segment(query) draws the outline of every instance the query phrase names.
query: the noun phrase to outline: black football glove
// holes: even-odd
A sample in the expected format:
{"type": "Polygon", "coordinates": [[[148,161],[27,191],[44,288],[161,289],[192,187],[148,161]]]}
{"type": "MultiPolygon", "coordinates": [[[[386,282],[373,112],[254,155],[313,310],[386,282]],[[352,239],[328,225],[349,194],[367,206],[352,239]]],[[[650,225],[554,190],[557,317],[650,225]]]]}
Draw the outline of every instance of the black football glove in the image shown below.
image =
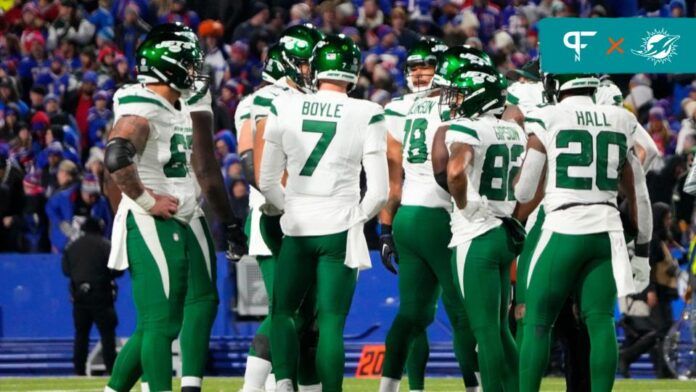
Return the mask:
{"type": "Polygon", "coordinates": [[[247,238],[239,221],[236,221],[225,226],[225,234],[227,242],[227,249],[224,256],[230,261],[237,262],[248,252],[247,245],[247,238]]]}
{"type": "Polygon", "coordinates": [[[392,225],[381,225],[380,246],[380,252],[381,260],[386,269],[394,274],[398,273],[392,261],[392,257],[395,264],[399,264],[398,254],[394,242],[392,234],[392,225]]]}

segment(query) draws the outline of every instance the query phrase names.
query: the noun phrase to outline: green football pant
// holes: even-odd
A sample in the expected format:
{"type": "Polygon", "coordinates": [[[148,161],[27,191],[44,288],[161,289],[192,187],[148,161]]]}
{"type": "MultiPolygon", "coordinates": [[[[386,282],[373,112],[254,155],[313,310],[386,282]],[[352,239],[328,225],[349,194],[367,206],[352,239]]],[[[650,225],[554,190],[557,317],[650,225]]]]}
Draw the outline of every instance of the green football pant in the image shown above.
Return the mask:
{"type": "Polygon", "coordinates": [[[194,245],[197,240],[190,227],[174,219],[165,220],[144,215],[136,215],[129,213],[127,220],[127,248],[133,296],[137,314],[137,329],[118,355],[108,386],[117,391],[129,391],[143,372],[146,376],[151,391],[172,391],[172,342],[178,335],[182,325],[185,299],[188,281],[190,256],[201,248],[194,245]]]}
{"type": "Polygon", "coordinates": [[[189,270],[188,287],[185,300],[183,322],[181,332],[179,337],[182,360],[182,376],[203,378],[204,371],[208,356],[211,329],[216,318],[219,301],[217,286],[216,256],[214,243],[205,217],[200,217],[190,222],[190,228],[195,236],[190,237],[189,258],[190,266],[189,270]]]}
{"type": "Polygon", "coordinates": [[[501,225],[476,237],[470,241],[457,246],[452,258],[452,267],[457,277],[457,285],[463,300],[470,325],[478,345],[478,361],[483,391],[518,391],[518,352],[508,324],[508,312],[510,301],[510,266],[515,256],[513,241],[504,226],[501,225]]]}
{"type": "MultiPolygon", "coordinates": [[[[386,351],[382,375],[394,379],[401,379],[408,355],[414,356],[412,346],[414,341],[424,338],[426,329],[434,320],[438,298],[442,292],[443,303],[453,328],[454,351],[462,372],[466,386],[477,386],[474,370],[476,361],[475,340],[466,320],[466,313],[455,283],[455,279],[450,264],[451,252],[448,246],[451,236],[449,215],[443,208],[431,208],[412,206],[401,206],[398,211],[393,222],[393,234],[399,257],[399,287],[400,303],[399,310],[386,337],[386,351]]],[[[409,382],[412,389],[423,389],[423,381],[409,375],[409,382]]],[[[411,358],[422,363],[427,362],[427,355],[424,361],[421,354],[421,358],[411,358]]]]}
{"type": "Polygon", "coordinates": [[[333,392],[342,390],[345,357],[343,339],[343,331],[357,281],[357,270],[345,267],[347,232],[328,235],[298,237],[284,236],[276,268],[272,313],[271,343],[273,356],[273,364],[277,380],[290,379],[297,382],[296,375],[300,343],[296,332],[294,317],[308,293],[316,286],[317,323],[319,334],[316,356],[316,367],[324,392],[333,392]]]}
{"type": "MultiPolygon", "coordinates": [[[[281,247],[283,235],[280,225],[280,216],[274,217],[262,215],[260,219],[260,231],[263,239],[273,256],[256,256],[261,272],[263,281],[266,288],[269,301],[269,314],[260,325],[252,342],[248,355],[258,357],[272,362],[270,346],[270,337],[273,289],[276,261],[281,247]]],[[[316,344],[317,337],[315,327],[316,308],[315,293],[313,289],[303,301],[299,311],[295,316],[295,326],[301,343],[298,365],[298,381],[300,385],[314,385],[319,383],[319,378],[315,368],[316,344]]],[[[249,218],[246,226],[250,224],[249,218]]]]}
{"type": "Polygon", "coordinates": [[[569,235],[543,230],[539,240],[540,254],[534,257],[530,265],[526,298],[525,330],[520,355],[524,359],[520,364],[520,391],[525,392],[538,391],[548,363],[551,338],[551,329],[563,305],[570,294],[575,293],[582,318],[587,327],[590,338],[590,359],[591,391],[596,392],[611,391],[617,366],[618,351],[616,339],[613,313],[617,292],[612,270],[612,253],[610,237],[607,232],[582,235],[569,235]]]}
{"type": "MultiPolygon", "coordinates": [[[[517,257],[517,277],[515,287],[515,299],[516,305],[524,305],[527,280],[527,273],[532,257],[540,236],[545,217],[544,208],[540,206],[535,223],[527,234],[521,254],[517,257]]],[[[517,348],[521,348],[524,327],[524,318],[517,319],[516,338],[517,348]]]]}

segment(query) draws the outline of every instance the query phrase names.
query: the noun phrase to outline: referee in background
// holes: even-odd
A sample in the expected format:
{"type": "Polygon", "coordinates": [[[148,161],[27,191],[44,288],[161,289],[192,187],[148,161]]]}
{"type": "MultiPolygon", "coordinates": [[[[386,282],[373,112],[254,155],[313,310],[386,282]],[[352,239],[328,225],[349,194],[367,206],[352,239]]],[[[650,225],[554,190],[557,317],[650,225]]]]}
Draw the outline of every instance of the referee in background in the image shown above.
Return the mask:
{"type": "Polygon", "coordinates": [[[107,373],[111,373],[116,355],[115,348],[115,331],[117,324],[117,318],[114,305],[116,295],[115,272],[108,269],[107,264],[110,251],[110,242],[102,236],[103,230],[99,221],[90,217],[83,223],[82,228],[84,234],[68,245],[63,253],[62,266],[63,272],[70,280],[70,290],[73,307],[73,318],[75,330],[73,363],[76,375],[85,375],[90,333],[93,324],[97,325],[101,338],[103,358],[107,373]]]}

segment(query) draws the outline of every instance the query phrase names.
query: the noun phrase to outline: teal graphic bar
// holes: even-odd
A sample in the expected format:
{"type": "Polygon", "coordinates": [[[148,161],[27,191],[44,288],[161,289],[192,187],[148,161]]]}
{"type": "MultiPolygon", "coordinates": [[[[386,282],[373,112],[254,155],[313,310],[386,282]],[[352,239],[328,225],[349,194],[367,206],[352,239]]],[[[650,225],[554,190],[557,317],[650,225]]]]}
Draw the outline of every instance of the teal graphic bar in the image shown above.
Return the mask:
{"type": "Polygon", "coordinates": [[[540,64],[542,71],[553,73],[696,73],[696,18],[545,18],[539,22],[539,34],[540,64]]]}

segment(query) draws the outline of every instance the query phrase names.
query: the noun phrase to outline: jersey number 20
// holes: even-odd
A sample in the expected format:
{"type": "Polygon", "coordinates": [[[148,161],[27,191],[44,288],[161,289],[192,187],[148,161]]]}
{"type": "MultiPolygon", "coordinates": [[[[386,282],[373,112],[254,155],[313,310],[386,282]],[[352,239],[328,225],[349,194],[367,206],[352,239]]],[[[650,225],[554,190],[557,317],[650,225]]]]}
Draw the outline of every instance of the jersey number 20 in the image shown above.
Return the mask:
{"type": "Polygon", "coordinates": [[[627,151],[625,134],[611,131],[602,131],[597,134],[595,142],[591,133],[586,130],[561,130],[556,137],[556,148],[568,148],[572,142],[580,145],[580,153],[560,153],[556,160],[556,186],[560,188],[580,190],[592,190],[593,179],[598,189],[604,191],[618,191],[618,174],[625,160],[627,151]],[[587,167],[591,165],[596,156],[596,173],[594,177],[582,177],[570,176],[567,170],[571,167],[587,167]],[[609,152],[611,144],[615,146],[618,151],[618,165],[614,169],[616,173],[616,178],[609,177],[609,152]],[[593,145],[596,144],[596,152],[593,145]]]}

